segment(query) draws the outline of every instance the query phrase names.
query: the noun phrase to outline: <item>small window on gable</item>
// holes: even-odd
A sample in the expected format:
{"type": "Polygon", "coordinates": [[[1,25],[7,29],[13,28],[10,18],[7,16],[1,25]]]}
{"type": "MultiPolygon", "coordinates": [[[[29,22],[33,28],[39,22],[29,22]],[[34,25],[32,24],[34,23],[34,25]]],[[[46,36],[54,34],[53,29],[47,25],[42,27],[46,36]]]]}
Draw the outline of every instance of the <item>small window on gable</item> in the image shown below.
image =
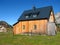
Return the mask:
{"type": "Polygon", "coordinates": [[[33,17],[37,17],[39,15],[34,14],[36,15],[33,15],[33,17]]]}
{"type": "Polygon", "coordinates": [[[53,14],[52,11],[51,14],[53,14]]]}
{"type": "Polygon", "coordinates": [[[27,16],[26,14],[26,18],[29,18],[28,14],[27,16]]]}
{"type": "Polygon", "coordinates": [[[53,12],[51,12],[51,16],[53,16],[53,12]]]}

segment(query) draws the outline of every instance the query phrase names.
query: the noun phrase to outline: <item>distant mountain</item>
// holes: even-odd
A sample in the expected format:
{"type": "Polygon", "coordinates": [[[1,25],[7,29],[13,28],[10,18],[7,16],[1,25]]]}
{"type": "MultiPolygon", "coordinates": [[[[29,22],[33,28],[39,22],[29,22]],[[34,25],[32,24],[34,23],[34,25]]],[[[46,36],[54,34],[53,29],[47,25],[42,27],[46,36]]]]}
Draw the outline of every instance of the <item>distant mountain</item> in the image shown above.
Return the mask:
{"type": "Polygon", "coordinates": [[[7,28],[12,28],[12,26],[6,22],[4,21],[0,21],[0,25],[2,25],[7,28]]]}
{"type": "Polygon", "coordinates": [[[56,23],[59,24],[60,24],[60,12],[55,15],[56,23]]]}

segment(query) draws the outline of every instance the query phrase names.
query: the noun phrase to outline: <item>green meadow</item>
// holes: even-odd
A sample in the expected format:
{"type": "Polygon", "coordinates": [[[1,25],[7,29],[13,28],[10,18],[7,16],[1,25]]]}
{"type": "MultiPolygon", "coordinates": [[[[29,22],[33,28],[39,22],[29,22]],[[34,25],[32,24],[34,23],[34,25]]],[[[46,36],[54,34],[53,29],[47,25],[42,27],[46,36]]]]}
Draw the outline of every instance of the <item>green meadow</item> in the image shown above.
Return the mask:
{"type": "Polygon", "coordinates": [[[58,32],[56,36],[49,36],[37,35],[33,36],[23,35],[13,35],[12,33],[8,32],[6,33],[0,33],[0,45],[60,45],[60,32],[58,32]]]}

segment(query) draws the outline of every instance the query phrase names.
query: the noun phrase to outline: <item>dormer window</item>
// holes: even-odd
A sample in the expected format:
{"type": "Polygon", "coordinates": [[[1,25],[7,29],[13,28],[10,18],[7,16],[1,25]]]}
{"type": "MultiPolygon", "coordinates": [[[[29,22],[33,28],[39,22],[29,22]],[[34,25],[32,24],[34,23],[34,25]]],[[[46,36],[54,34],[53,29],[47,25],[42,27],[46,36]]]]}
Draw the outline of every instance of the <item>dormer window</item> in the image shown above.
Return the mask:
{"type": "Polygon", "coordinates": [[[29,18],[28,14],[27,16],[26,14],[26,18],[29,18]]]}
{"type": "Polygon", "coordinates": [[[33,17],[37,17],[36,13],[34,16],[33,14],[33,17]]]}

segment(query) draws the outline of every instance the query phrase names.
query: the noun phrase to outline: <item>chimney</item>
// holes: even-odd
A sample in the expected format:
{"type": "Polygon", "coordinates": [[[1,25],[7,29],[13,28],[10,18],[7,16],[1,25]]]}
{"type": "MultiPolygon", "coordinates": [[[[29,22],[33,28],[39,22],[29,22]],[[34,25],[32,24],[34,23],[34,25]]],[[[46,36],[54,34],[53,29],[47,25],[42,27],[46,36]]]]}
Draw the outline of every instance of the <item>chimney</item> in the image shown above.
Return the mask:
{"type": "Polygon", "coordinates": [[[32,8],[34,12],[36,9],[36,7],[34,6],[32,8]]]}

